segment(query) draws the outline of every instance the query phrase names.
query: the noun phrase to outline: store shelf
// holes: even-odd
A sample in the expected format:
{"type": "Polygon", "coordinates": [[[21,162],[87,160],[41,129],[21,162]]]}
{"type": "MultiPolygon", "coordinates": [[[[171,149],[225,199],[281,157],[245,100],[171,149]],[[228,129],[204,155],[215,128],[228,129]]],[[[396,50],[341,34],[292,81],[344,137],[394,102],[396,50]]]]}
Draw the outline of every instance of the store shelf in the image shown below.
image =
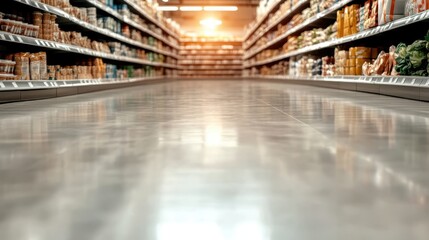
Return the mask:
{"type": "Polygon", "coordinates": [[[346,5],[354,1],[355,0],[343,0],[341,1],[336,3],[329,8],[323,11],[318,13],[314,16],[310,18],[309,18],[300,24],[292,28],[278,37],[269,42],[263,46],[253,51],[244,56],[244,59],[248,59],[252,57],[266,49],[280,42],[285,39],[289,36],[293,34],[299,33],[302,30],[314,24],[332,14],[336,13],[336,11],[340,9],[346,5]]]}
{"type": "MultiPolygon", "coordinates": [[[[12,0],[14,1],[34,8],[39,10],[53,14],[59,17],[68,22],[91,31],[120,41],[141,48],[150,50],[161,53],[160,51],[153,47],[139,42],[113,32],[88,23],[77,18],[73,16],[58,8],[45,4],[39,2],[34,0],[12,0]]],[[[87,0],[88,2],[93,4],[96,7],[103,7],[103,10],[115,15],[118,18],[142,31],[147,33],[160,40],[166,44],[174,48],[178,49],[179,47],[173,44],[169,41],[165,39],[161,36],[149,30],[142,27],[138,24],[128,19],[127,20],[112,9],[111,11],[107,10],[107,6],[94,0],[87,0]]]]}
{"type": "MultiPolygon", "coordinates": [[[[154,37],[173,48],[178,49],[179,49],[179,46],[171,43],[171,42],[166,39],[158,34],[146,28],[145,28],[136,22],[133,21],[126,16],[123,16],[117,12],[117,11],[106,5],[96,0],[80,0],[86,2],[99,9],[109,14],[119,20],[141,31],[154,37]]],[[[160,50],[158,50],[159,53],[168,55],[177,58],[177,55],[172,54],[168,54],[167,52],[160,50]]]]}
{"type": "Polygon", "coordinates": [[[277,20],[264,29],[261,33],[256,36],[248,43],[245,42],[244,47],[243,49],[247,50],[248,49],[252,46],[262,37],[277,26],[279,24],[286,19],[290,17],[290,18],[300,11],[302,11],[305,7],[309,5],[309,0],[301,0],[282,16],[277,20]]]}
{"type": "Polygon", "coordinates": [[[238,45],[232,48],[224,48],[223,45],[229,44],[221,38],[208,39],[204,38],[205,39],[195,38],[203,41],[185,39],[181,41],[182,46],[180,52],[182,56],[186,56],[186,58],[182,58],[179,64],[181,67],[180,76],[189,75],[193,75],[195,77],[211,75],[220,76],[225,75],[225,73],[231,73],[234,75],[241,75],[242,67],[242,42],[238,41],[235,41],[238,45]],[[226,60],[225,55],[229,59],[227,63],[222,63],[223,60],[226,60]],[[192,59],[188,57],[192,55],[192,59]],[[190,44],[187,46],[183,44],[185,44],[190,44]]]}
{"type": "Polygon", "coordinates": [[[312,80],[324,81],[343,82],[357,82],[361,83],[384,84],[402,86],[427,87],[429,87],[429,78],[425,77],[407,76],[356,76],[352,75],[348,76],[313,76],[309,77],[291,76],[284,76],[272,75],[266,76],[259,75],[250,77],[254,78],[271,79],[290,80],[299,80],[303,81],[312,80]]]}
{"type": "Polygon", "coordinates": [[[8,42],[17,44],[22,45],[27,45],[42,48],[60,51],[84,55],[117,61],[122,62],[134,63],[139,64],[151,66],[155,66],[171,68],[177,68],[177,66],[169,64],[152,62],[136,58],[125,57],[103,52],[95,51],[94,50],[76,46],[67,44],[59,43],[52,41],[34,38],[18,35],[0,31],[0,42],[8,42]]]}
{"type": "Polygon", "coordinates": [[[429,101],[429,79],[424,77],[396,76],[346,76],[324,77],[320,76],[310,77],[282,76],[248,76],[247,79],[256,79],[260,80],[264,79],[269,80],[277,80],[295,84],[311,85],[315,86],[347,90],[372,93],[377,94],[393,96],[410,99],[425,101],[429,101]]]}
{"type": "Polygon", "coordinates": [[[144,84],[148,84],[159,81],[173,80],[176,78],[154,77],[141,77],[143,78],[120,79],[102,79],[76,80],[54,81],[0,81],[0,103],[32,100],[52,98],[67,96],[91,92],[134,86],[144,84]]]}
{"type": "Polygon", "coordinates": [[[271,8],[257,21],[257,23],[250,28],[245,35],[243,40],[245,41],[257,30],[268,17],[270,14],[278,9],[283,1],[279,0],[276,1],[276,2],[272,4],[271,8]]]}
{"type": "Polygon", "coordinates": [[[291,57],[296,56],[315,51],[334,47],[342,44],[356,41],[362,39],[369,38],[403,27],[409,26],[416,23],[424,21],[429,21],[429,11],[425,11],[414,15],[395,20],[386,24],[351,35],[341,38],[328,41],[302,48],[298,50],[287,53],[265,60],[261,61],[251,64],[245,65],[244,68],[248,68],[272,63],[286,59],[291,57]]]}
{"type": "Polygon", "coordinates": [[[139,6],[137,4],[130,0],[119,0],[127,4],[138,13],[143,17],[145,18],[160,28],[169,35],[178,40],[180,39],[178,35],[174,33],[169,29],[162,24],[147,13],[139,6]]]}
{"type": "Polygon", "coordinates": [[[110,84],[132,82],[149,80],[162,79],[162,77],[147,77],[145,78],[140,78],[118,79],[91,79],[69,80],[37,80],[25,81],[21,80],[17,81],[0,81],[0,91],[23,90],[47,89],[67,87],[85,86],[92,85],[110,84]]]}

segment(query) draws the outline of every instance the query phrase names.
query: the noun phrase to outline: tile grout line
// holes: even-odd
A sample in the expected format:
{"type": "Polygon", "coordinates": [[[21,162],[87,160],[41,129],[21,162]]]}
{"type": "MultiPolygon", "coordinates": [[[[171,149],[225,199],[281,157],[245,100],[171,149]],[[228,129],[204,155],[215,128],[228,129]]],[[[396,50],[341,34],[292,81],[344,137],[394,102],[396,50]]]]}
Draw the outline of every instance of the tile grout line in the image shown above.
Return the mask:
{"type": "Polygon", "coordinates": [[[319,134],[320,135],[327,139],[328,139],[328,136],[327,136],[318,130],[312,127],[308,124],[289,114],[276,107],[269,103],[261,99],[257,99],[257,101],[259,101],[273,108],[284,115],[285,115],[291,118],[305,126],[313,130],[319,134]]]}

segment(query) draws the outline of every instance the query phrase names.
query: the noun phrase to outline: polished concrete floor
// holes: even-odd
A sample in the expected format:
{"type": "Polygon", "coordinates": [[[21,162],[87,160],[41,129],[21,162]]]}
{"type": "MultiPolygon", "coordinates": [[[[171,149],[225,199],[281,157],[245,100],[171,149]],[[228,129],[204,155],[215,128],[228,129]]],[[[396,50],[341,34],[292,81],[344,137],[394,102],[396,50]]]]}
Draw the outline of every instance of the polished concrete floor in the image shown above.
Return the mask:
{"type": "Polygon", "coordinates": [[[429,103],[368,94],[271,82],[241,81],[177,81],[55,99],[0,105],[0,240],[294,240],[429,240],[429,103]]]}

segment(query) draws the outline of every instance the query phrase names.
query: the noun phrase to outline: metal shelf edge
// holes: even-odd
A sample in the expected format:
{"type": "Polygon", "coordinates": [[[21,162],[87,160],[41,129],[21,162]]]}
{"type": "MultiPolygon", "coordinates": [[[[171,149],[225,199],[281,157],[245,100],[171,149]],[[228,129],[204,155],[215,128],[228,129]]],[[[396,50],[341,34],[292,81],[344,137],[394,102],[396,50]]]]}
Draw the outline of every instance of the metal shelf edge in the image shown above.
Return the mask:
{"type": "Polygon", "coordinates": [[[318,13],[300,24],[292,28],[291,29],[275,39],[274,39],[251,53],[244,56],[243,57],[244,59],[248,59],[252,57],[271,46],[293,34],[303,28],[323,18],[329,14],[330,14],[342,7],[355,0],[344,0],[339,2],[338,2],[333,5],[329,8],[323,11],[318,13]]]}

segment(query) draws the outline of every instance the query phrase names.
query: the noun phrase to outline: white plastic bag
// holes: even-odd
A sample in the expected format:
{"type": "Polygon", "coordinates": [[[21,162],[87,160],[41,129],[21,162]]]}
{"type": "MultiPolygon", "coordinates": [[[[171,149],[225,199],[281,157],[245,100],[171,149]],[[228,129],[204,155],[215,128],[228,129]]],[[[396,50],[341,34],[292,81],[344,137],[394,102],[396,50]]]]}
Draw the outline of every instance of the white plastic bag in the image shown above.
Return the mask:
{"type": "Polygon", "coordinates": [[[405,7],[407,0],[379,0],[378,3],[378,24],[381,25],[390,22],[394,20],[399,19],[404,17],[405,7]]]}

